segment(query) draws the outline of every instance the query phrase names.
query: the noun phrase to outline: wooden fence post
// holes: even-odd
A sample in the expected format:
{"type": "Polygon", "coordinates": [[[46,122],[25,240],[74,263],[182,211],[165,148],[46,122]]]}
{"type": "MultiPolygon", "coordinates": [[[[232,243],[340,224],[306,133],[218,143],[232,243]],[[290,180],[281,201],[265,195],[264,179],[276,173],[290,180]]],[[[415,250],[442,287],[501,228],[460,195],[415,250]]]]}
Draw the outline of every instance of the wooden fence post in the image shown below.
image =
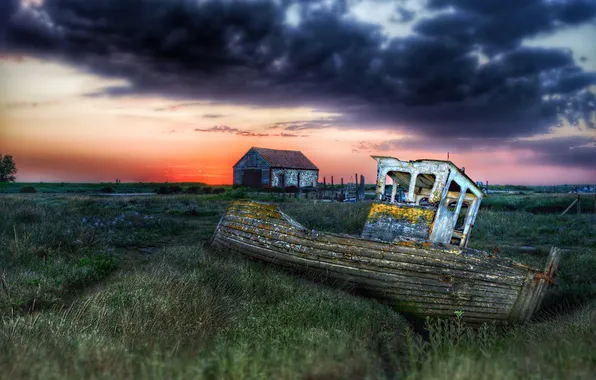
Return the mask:
{"type": "Polygon", "coordinates": [[[359,194],[361,199],[364,200],[365,186],[365,177],[362,175],[360,175],[360,179],[359,194]]]}
{"type": "Polygon", "coordinates": [[[577,194],[577,213],[578,215],[581,214],[581,203],[580,194],[577,194]]]}

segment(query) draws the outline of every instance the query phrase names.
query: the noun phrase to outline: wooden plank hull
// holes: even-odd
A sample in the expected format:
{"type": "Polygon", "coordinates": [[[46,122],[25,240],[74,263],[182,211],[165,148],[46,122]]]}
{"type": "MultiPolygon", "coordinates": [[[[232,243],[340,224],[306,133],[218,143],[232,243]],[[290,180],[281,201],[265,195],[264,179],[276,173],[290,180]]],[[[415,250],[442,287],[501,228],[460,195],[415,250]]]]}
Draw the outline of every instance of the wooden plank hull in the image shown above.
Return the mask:
{"type": "Polygon", "coordinates": [[[453,316],[455,311],[463,311],[464,320],[473,324],[492,321],[515,323],[527,321],[540,305],[548,287],[554,280],[558,262],[558,249],[552,248],[548,269],[544,272],[508,259],[495,257],[485,252],[452,246],[412,240],[388,242],[370,240],[354,236],[319,232],[305,228],[283,213],[274,205],[250,201],[236,201],[231,204],[218,225],[212,240],[214,246],[246,255],[256,259],[284,266],[298,267],[310,271],[324,271],[329,277],[350,283],[393,305],[399,310],[421,317],[440,317],[453,316]]]}

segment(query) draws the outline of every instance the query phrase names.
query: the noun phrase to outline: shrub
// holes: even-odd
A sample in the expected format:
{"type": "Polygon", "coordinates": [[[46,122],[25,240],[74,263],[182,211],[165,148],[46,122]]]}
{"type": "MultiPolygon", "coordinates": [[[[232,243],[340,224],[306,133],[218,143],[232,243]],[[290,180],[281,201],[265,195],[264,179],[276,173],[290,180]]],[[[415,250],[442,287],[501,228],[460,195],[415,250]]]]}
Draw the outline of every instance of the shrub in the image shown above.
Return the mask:
{"type": "Polygon", "coordinates": [[[172,185],[168,186],[160,186],[158,190],[157,189],[157,194],[177,194],[182,192],[182,188],[179,186],[175,185],[172,185]]]}
{"type": "Polygon", "coordinates": [[[204,194],[212,194],[213,188],[209,186],[204,186],[202,190],[203,190],[204,194]]]}
{"type": "Polygon", "coordinates": [[[223,194],[225,191],[226,190],[222,187],[218,187],[213,189],[212,194],[223,194]]]}
{"type": "Polygon", "coordinates": [[[104,187],[101,191],[104,193],[114,193],[114,189],[111,187],[104,187]]]}
{"type": "Polygon", "coordinates": [[[26,186],[20,189],[21,194],[22,193],[35,193],[38,191],[32,186],[26,186]]]}
{"type": "Polygon", "coordinates": [[[229,198],[236,199],[246,198],[247,196],[247,192],[245,188],[239,188],[229,191],[227,194],[229,198]]]}
{"type": "Polygon", "coordinates": [[[270,193],[283,193],[284,191],[284,189],[280,187],[271,187],[267,188],[263,188],[262,191],[270,193]]]}
{"type": "Polygon", "coordinates": [[[187,188],[186,191],[187,194],[193,194],[197,195],[198,194],[202,194],[202,188],[199,186],[191,186],[187,188]]]}

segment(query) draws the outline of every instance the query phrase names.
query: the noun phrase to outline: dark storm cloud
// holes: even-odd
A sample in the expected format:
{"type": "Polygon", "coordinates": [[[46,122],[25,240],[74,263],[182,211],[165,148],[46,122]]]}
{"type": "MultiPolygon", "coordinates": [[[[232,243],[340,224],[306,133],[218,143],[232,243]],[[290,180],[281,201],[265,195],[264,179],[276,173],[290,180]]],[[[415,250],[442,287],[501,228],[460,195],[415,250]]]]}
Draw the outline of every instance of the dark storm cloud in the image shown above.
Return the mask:
{"type": "Polygon", "coordinates": [[[578,24],[592,20],[596,15],[596,3],[592,0],[556,0],[552,1],[538,0],[484,0],[480,1],[472,0],[430,0],[427,5],[434,10],[442,10],[451,9],[449,13],[442,14],[434,18],[421,21],[416,28],[419,32],[434,36],[453,37],[481,45],[485,53],[494,54],[517,47],[523,38],[535,36],[540,33],[550,32],[561,26],[578,24]]]}
{"type": "Polygon", "coordinates": [[[575,147],[571,147],[563,141],[559,142],[543,142],[533,141],[525,145],[526,149],[534,152],[536,155],[528,160],[528,163],[551,166],[557,166],[573,168],[582,168],[594,170],[596,166],[596,147],[583,146],[575,147]],[[556,151],[548,148],[552,146],[556,146],[556,151]]]}
{"type": "Polygon", "coordinates": [[[373,153],[376,152],[398,152],[404,150],[421,150],[434,153],[444,153],[446,152],[459,153],[481,151],[505,148],[504,147],[512,140],[499,138],[494,139],[476,138],[445,138],[437,139],[431,138],[410,136],[398,139],[392,139],[379,143],[372,143],[364,141],[360,142],[355,148],[373,153]]]}
{"type": "Polygon", "coordinates": [[[18,8],[17,1],[15,0],[0,0],[0,48],[4,47],[7,41],[8,35],[7,36],[8,30],[6,27],[9,23],[11,18],[14,14],[18,8]]]}
{"type": "Polygon", "coordinates": [[[13,12],[9,22],[0,27],[6,38],[9,51],[56,57],[102,75],[128,79],[129,85],[105,89],[101,95],[156,94],[190,100],[200,99],[257,106],[311,106],[344,115],[331,121],[289,124],[282,127],[289,131],[323,128],[330,125],[347,128],[392,127],[412,131],[419,135],[466,138],[507,138],[530,135],[552,126],[563,105],[584,117],[594,111],[596,99],[585,88],[594,82],[594,73],[583,72],[567,50],[523,47],[522,39],[552,32],[557,28],[588,22],[596,17],[595,1],[499,0],[431,0],[428,5],[435,10],[452,10],[416,22],[412,36],[388,39],[379,26],[356,21],[344,13],[354,2],[337,0],[329,7],[321,7],[320,1],[250,1],[66,0],[46,0],[39,9],[13,12]],[[290,6],[298,10],[301,21],[296,27],[286,24],[285,17],[290,6]],[[488,62],[480,62],[480,52],[490,57],[488,62]]]}
{"type": "Polygon", "coordinates": [[[512,149],[523,149],[531,151],[536,154],[534,158],[530,159],[531,163],[572,167],[596,168],[596,145],[594,144],[596,140],[582,137],[563,137],[541,140],[529,140],[517,141],[511,144],[512,149]]]}
{"type": "Polygon", "coordinates": [[[551,166],[586,168],[596,168],[596,140],[586,137],[562,137],[534,140],[521,140],[497,138],[493,139],[473,138],[457,138],[439,139],[420,137],[406,137],[399,139],[393,139],[378,143],[361,142],[353,148],[359,151],[365,151],[371,153],[378,153],[397,152],[405,150],[422,150],[426,152],[442,153],[449,152],[454,153],[483,152],[487,154],[499,151],[509,151],[513,152],[530,151],[534,153],[533,157],[524,159],[520,164],[526,163],[551,166]]]}
{"type": "Polygon", "coordinates": [[[576,68],[562,69],[558,72],[554,73],[555,77],[550,86],[553,86],[552,92],[561,93],[572,93],[578,90],[586,87],[590,85],[596,84],[596,73],[592,72],[588,73],[576,68]]]}

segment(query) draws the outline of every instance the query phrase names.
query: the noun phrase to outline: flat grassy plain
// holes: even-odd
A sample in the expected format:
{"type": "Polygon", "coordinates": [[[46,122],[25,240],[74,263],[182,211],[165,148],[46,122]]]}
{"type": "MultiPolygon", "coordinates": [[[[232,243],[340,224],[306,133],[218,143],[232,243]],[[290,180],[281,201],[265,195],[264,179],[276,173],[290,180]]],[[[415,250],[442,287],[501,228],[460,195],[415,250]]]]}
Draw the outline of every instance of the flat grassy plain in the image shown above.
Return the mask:
{"type": "Polygon", "coordinates": [[[178,186],[186,188],[193,186],[202,185],[195,183],[164,183],[142,182],[131,183],[129,182],[117,184],[113,182],[99,183],[54,183],[50,182],[28,183],[21,183],[17,182],[9,183],[0,183],[0,193],[19,193],[24,187],[33,187],[38,193],[57,194],[70,193],[79,194],[100,193],[105,188],[111,188],[116,193],[149,193],[156,192],[162,186],[178,186]]]}
{"type": "MultiPolygon", "coordinates": [[[[220,195],[183,195],[132,197],[101,197],[67,194],[0,194],[0,379],[156,378],[255,379],[267,378],[296,379],[340,378],[479,379],[592,379],[596,373],[596,218],[593,213],[560,216],[545,209],[533,213],[524,208],[529,202],[548,203],[550,198],[528,198],[526,203],[513,196],[488,197],[484,204],[515,206],[482,208],[469,246],[486,250],[498,249],[499,254],[542,267],[551,244],[565,248],[556,287],[550,290],[542,311],[529,323],[522,326],[486,326],[475,332],[461,325],[456,315],[449,321],[427,321],[425,334],[420,335],[396,309],[356,295],[347,287],[292,274],[226,252],[210,250],[207,243],[231,199],[247,194],[230,191],[220,195]],[[533,246],[531,251],[517,250],[515,246],[533,246]]],[[[359,234],[371,203],[344,204],[273,198],[279,202],[281,209],[311,229],[359,234]]]]}

